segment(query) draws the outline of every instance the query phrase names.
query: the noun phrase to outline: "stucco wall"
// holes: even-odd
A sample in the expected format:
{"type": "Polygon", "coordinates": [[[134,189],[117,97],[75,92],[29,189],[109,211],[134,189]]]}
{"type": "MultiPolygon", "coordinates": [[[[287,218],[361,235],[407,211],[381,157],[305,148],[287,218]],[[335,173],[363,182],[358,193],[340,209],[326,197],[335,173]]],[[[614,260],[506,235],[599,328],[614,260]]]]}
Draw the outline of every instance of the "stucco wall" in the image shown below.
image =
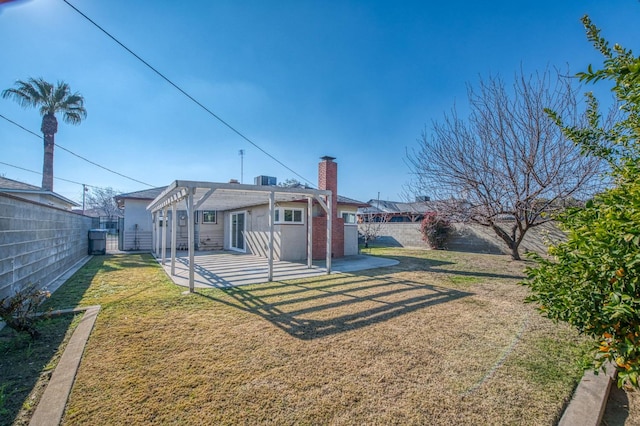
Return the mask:
{"type": "Polygon", "coordinates": [[[356,225],[344,225],[344,256],[358,255],[358,229],[356,225]]]}
{"type": "Polygon", "coordinates": [[[88,230],[94,226],[93,219],[64,210],[42,205],[0,193],[0,299],[31,283],[46,286],[80,260],[88,255],[88,230]]]}
{"type": "MultiPolygon", "coordinates": [[[[274,259],[279,260],[294,261],[305,260],[307,256],[307,228],[306,224],[307,220],[306,206],[300,203],[280,203],[277,208],[294,208],[303,210],[303,224],[274,224],[274,259]]],[[[247,252],[260,256],[267,257],[268,251],[269,225],[268,227],[269,212],[268,205],[262,206],[255,206],[247,210],[245,234],[245,240],[247,247],[247,252]]],[[[226,229],[225,248],[229,248],[229,229],[226,229]]],[[[228,213],[225,216],[228,222],[228,213]]]]}
{"type": "Polygon", "coordinates": [[[150,213],[146,210],[149,200],[144,200],[126,199],[125,204],[123,238],[123,250],[141,250],[150,251],[152,248],[152,218],[150,213]]]}
{"type": "Polygon", "coordinates": [[[305,224],[292,224],[276,225],[278,226],[281,239],[284,243],[281,248],[280,259],[290,261],[298,261],[307,259],[307,235],[306,218],[305,220],[305,224]]]}
{"type": "MultiPolygon", "coordinates": [[[[216,223],[203,223],[203,215],[202,211],[198,211],[198,222],[196,226],[198,233],[198,250],[219,250],[223,248],[224,238],[224,224],[225,226],[224,215],[220,212],[216,212],[216,223]]],[[[185,235],[187,231],[186,227],[184,227],[185,235]]]]}

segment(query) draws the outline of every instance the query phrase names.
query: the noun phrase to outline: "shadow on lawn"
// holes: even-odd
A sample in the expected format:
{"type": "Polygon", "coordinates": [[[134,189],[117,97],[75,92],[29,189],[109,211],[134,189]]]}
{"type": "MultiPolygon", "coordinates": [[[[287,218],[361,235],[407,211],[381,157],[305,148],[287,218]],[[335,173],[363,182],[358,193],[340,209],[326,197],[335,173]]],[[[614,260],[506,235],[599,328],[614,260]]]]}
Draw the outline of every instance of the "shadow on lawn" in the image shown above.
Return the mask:
{"type": "Polygon", "coordinates": [[[97,274],[119,271],[125,269],[141,267],[146,267],[155,265],[155,261],[151,255],[145,254],[118,254],[114,255],[108,254],[107,255],[95,256],[66,281],[63,285],[52,294],[51,298],[46,301],[42,306],[43,311],[50,308],[59,309],[77,307],[97,274]],[[126,260],[121,260],[121,258],[126,258],[126,260]]]}
{"type": "MultiPolygon", "coordinates": [[[[525,278],[524,271],[521,275],[511,274],[503,274],[488,272],[459,270],[443,268],[441,266],[450,265],[455,265],[455,262],[413,257],[409,256],[385,255],[386,257],[400,261],[399,265],[387,267],[393,271],[423,271],[433,273],[440,273],[452,275],[468,276],[472,277],[483,278],[514,279],[521,279],[525,278]]],[[[526,261],[522,261],[522,270],[529,264],[526,261]]]]}
{"type": "Polygon", "coordinates": [[[365,275],[345,275],[319,277],[309,284],[273,282],[246,289],[242,287],[228,287],[220,289],[231,299],[216,297],[202,293],[196,293],[201,296],[260,316],[293,336],[303,340],[308,340],[335,334],[375,324],[421,309],[452,301],[473,294],[465,292],[407,281],[380,277],[375,278],[365,275]]]}
{"type": "Polygon", "coordinates": [[[74,315],[67,314],[48,318],[44,317],[36,323],[36,327],[40,334],[38,338],[32,340],[27,334],[15,332],[7,327],[0,331],[0,384],[0,426],[15,424],[26,424],[24,418],[20,419],[17,418],[23,406],[34,405],[27,398],[36,385],[41,375],[51,374],[52,370],[48,366],[61,344],[69,327],[73,321],[74,315]]]}

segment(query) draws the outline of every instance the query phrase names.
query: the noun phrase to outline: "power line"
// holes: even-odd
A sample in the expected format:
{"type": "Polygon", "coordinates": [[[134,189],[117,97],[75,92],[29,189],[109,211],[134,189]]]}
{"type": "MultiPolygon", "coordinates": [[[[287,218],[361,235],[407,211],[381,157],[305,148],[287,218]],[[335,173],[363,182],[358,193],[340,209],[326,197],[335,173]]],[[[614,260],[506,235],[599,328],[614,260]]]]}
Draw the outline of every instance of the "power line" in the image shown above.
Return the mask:
{"type": "Polygon", "coordinates": [[[312,186],[314,186],[312,182],[296,172],[255,143],[242,133],[213,112],[171,80],[135,53],[98,24],[70,3],[66,0],[61,0],[87,20],[106,35],[132,55],[168,83],[201,108],[229,129],[263,153],[292,173],[308,183],[312,186]]]}
{"type": "MultiPolygon", "coordinates": [[[[56,147],[65,151],[89,163],[105,170],[112,173],[133,181],[153,188],[154,185],[149,184],[123,174],[108,168],[99,164],[80,155],[75,153],[59,144],[55,144],[56,147]]],[[[39,139],[43,137],[1,114],[0,114],[0,118],[2,118],[18,127],[27,132],[35,136],[39,139]]]]}
{"type": "MultiPolygon", "coordinates": [[[[0,161],[0,164],[10,167],[33,173],[42,176],[42,173],[37,171],[14,165],[0,161]]],[[[100,189],[107,189],[105,188],[87,184],[85,184],[75,181],[63,178],[57,177],[54,176],[54,179],[71,183],[85,186],[100,189]]]]}

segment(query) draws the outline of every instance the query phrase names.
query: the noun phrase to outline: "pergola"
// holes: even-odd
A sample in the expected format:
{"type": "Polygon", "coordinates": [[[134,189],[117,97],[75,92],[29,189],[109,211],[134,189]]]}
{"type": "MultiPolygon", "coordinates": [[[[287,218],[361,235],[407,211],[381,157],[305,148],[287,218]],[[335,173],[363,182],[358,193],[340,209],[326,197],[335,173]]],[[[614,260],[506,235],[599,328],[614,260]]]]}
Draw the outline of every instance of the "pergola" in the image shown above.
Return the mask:
{"type": "MultiPolygon", "coordinates": [[[[195,247],[194,238],[195,220],[193,212],[199,210],[231,211],[249,207],[269,204],[268,257],[268,282],[273,280],[274,223],[276,203],[307,199],[308,206],[307,235],[307,267],[312,268],[312,208],[314,199],[326,213],[328,219],[332,218],[332,193],[328,190],[322,190],[269,186],[175,180],[146,207],[153,215],[154,252],[160,253],[161,263],[165,265],[167,237],[166,225],[160,236],[159,214],[166,218],[170,208],[172,213],[171,238],[171,275],[175,276],[177,225],[177,209],[187,210],[189,281],[189,292],[194,292],[194,255],[195,247]]],[[[326,270],[328,275],[331,271],[332,220],[327,220],[326,270]]]]}

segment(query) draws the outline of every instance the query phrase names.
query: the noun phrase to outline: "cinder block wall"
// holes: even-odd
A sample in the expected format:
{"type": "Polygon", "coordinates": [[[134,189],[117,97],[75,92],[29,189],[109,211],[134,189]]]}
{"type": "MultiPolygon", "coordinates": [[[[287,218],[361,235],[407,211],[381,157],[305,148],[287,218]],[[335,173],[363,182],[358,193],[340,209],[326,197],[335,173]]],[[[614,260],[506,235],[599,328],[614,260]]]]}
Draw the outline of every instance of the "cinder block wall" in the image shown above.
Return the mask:
{"type": "Polygon", "coordinates": [[[67,211],[31,202],[0,193],[0,298],[7,296],[29,283],[34,283],[44,287],[50,283],[81,259],[88,255],[88,230],[92,228],[92,219],[67,211]]]}
{"type": "MultiPolygon", "coordinates": [[[[455,251],[496,254],[510,254],[507,246],[491,229],[477,225],[469,224],[455,224],[450,237],[446,244],[447,249],[455,251]]],[[[422,240],[420,229],[421,223],[386,223],[381,226],[380,234],[375,243],[380,245],[401,247],[422,248],[429,249],[428,244],[422,240]]],[[[553,223],[548,223],[529,230],[520,246],[521,255],[527,251],[534,251],[540,253],[546,253],[549,242],[556,242],[564,240],[564,235],[553,223]]]]}
{"type": "MultiPolygon", "coordinates": [[[[394,223],[390,222],[381,225],[379,235],[375,242],[377,244],[399,247],[413,247],[428,248],[427,244],[422,240],[422,236],[420,230],[420,223],[394,223]]],[[[359,228],[363,226],[360,223],[359,228]]]]}

